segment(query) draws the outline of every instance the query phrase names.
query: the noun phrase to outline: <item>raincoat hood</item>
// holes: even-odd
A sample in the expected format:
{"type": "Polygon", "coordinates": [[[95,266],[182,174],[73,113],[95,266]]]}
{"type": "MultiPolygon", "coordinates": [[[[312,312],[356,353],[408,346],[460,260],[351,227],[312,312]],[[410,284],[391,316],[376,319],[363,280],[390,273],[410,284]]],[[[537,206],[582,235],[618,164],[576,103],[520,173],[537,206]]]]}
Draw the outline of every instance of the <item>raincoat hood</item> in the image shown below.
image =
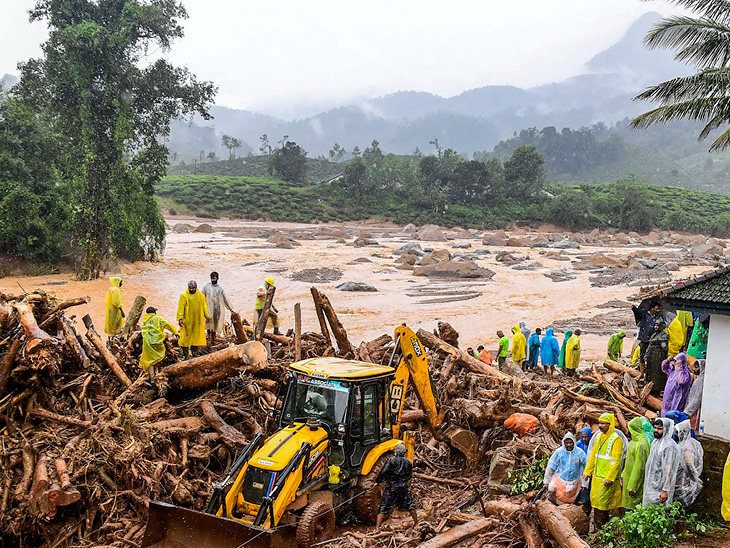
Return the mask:
{"type": "Polygon", "coordinates": [[[519,326],[520,328],[527,327],[526,324],[526,322],[522,321],[523,322],[519,322],[519,326]]]}
{"type": "Polygon", "coordinates": [[[671,420],[674,425],[678,425],[684,421],[686,421],[688,417],[684,412],[677,410],[673,410],[666,413],[666,418],[671,420]]]}
{"type": "Polygon", "coordinates": [[[519,332],[520,332],[520,327],[518,324],[517,326],[513,326],[511,329],[512,333],[515,334],[519,332]]]}
{"type": "Polygon", "coordinates": [[[143,318],[142,322],[145,323],[151,318],[157,314],[153,313],[146,313],[143,317],[143,318]]]}
{"type": "Polygon", "coordinates": [[[684,352],[677,354],[674,358],[676,361],[681,362],[682,366],[686,368],[687,366],[687,355],[684,352]]]}
{"type": "Polygon", "coordinates": [[[546,331],[546,336],[550,337],[554,336],[554,330],[552,328],[548,328],[546,331]]]}
{"type": "Polygon", "coordinates": [[[643,438],[645,438],[643,428],[642,421],[640,417],[635,417],[628,422],[628,427],[631,438],[634,441],[639,441],[643,438]]]}
{"type": "Polygon", "coordinates": [[[654,434],[653,427],[650,420],[645,417],[640,417],[643,433],[650,445],[654,440],[654,434]]]}
{"type": "Polygon", "coordinates": [[[609,428],[605,435],[606,437],[610,437],[615,431],[615,416],[611,413],[605,413],[599,417],[599,422],[609,423],[609,428]]]}
{"type": "Polygon", "coordinates": [[[564,444],[565,441],[569,439],[573,441],[575,445],[575,439],[574,435],[570,432],[567,432],[563,437],[561,443],[563,447],[565,447],[564,444]]]}
{"type": "Polygon", "coordinates": [[[626,336],[626,332],[624,330],[620,330],[618,333],[619,337],[624,338],[626,336]]]}
{"type": "Polygon", "coordinates": [[[109,278],[110,283],[111,287],[115,287],[119,288],[121,284],[122,278],[117,276],[114,276],[109,278]]]}
{"type": "Polygon", "coordinates": [[[677,423],[675,427],[678,441],[681,444],[691,436],[691,425],[689,420],[684,420],[678,423],[677,423]]]}
{"type": "Polygon", "coordinates": [[[659,419],[662,423],[663,427],[663,431],[662,438],[658,439],[655,439],[655,442],[661,442],[664,440],[668,439],[672,440],[674,433],[675,428],[674,423],[671,419],[665,417],[659,419]]]}

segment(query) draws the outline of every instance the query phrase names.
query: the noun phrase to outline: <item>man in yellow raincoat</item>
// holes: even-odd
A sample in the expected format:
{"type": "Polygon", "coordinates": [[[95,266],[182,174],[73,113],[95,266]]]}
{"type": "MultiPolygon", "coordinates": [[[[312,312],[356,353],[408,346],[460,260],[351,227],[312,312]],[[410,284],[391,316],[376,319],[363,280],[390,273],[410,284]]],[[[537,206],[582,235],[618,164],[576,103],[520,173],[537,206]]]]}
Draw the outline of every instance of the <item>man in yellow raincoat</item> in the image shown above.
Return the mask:
{"type": "Polygon", "coordinates": [[[179,344],[183,351],[185,357],[192,355],[190,347],[201,347],[207,344],[205,328],[205,320],[209,318],[209,314],[205,295],[197,290],[197,283],[194,281],[190,281],[185,293],[181,294],[177,311],[177,320],[180,327],[180,335],[179,344]]]}
{"type": "MultiPolygon", "coordinates": [[[[266,300],[269,288],[274,287],[274,280],[271,278],[266,278],[264,284],[257,289],[256,299],[255,303],[256,321],[257,323],[261,316],[266,300]]],[[[271,320],[274,330],[274,334],[278,335],[281,334],[279,329],[280,325],[277,307],[272,303],[269,312],[269,319],[271,320]]]]}
{"type": "Polygon", "coordinates": [[[142,331],[143,339],[143,347],[140,359],[140,367],[149,374],[150,378],[154,377],[155,370],[154,366],[162,361],[165,357],[166,352],[165,345],[165,329],[175,335],[179,335],[176,327],[165,319],[157,314],[157,309],[149,306],[143,319],[142,331]]]}
{"type": "Polygon", "coordinates": [[[622,493],[619,481],[623,447],[623,439],[615,432],[615,416],[610,413],[605,413],[599,417],[599,427],[600,431],[591,449],[584,473],[584,479],[592,478],[590,496],[591,504],[594,509],[594,519],[597,530],[609,521],[609,510],[622,508],[622,493]]]}
{"type": "Polygon", "coordinates": [[[668,356],[675,356],[680,353],[681,353],[685,345],[686,335],[686,331],[681,322],[678,315],[669,324],[665,329],[665,332],[669,335],[668,348],[668,356]]]}
{"type": "Polygon", "coordinates": [[[109,278],[111,286],[107,292],[106,303],[105,333],[111,336],[116,335],[121,330],[125,316],[123,309],[121,286],[123,282],[121,277],[114,276],[109,278]]]}
{"type": "Polygon", "coordinates": [[[580,340],[581,330],[576,328],[566,345],[566,355],[565,359],[566,367],[566,374],[569,376],[574,376],[575,372],[578,368],[580,363],[581,351],[580,340]]]}
{"type": "Polygon", "coordinates": [[[722,481],[722,498],[721,513],[724,520],[730,522],[730,453],[729,453],[725,463],[722,481]]]}
{"type": "Polygon", "coordinates": [[[526,357],[526,338],[521,332],[520,326],[518,325],[512,328],[513,335],[512,346],[512,359],[515,365],[521,366],[526,357]]]}

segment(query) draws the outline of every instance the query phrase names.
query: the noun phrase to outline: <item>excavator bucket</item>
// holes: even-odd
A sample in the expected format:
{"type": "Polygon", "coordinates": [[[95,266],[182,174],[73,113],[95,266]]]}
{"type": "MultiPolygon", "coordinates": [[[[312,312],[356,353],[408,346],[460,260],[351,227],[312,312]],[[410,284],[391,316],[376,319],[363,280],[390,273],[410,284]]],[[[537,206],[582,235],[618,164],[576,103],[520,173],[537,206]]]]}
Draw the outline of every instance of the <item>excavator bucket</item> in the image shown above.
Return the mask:
{"type": "Polygon", "coordinates": [[[479,439],[474,433],[454,425],[448,425],[443,430],[441,435],[445,441],[465,455],[467,462],[467,466],[470,468],[476,464],[478,457],[478,451],[479,439]]]}
{"type": "Polygon", "coordinates": [[[237,548],[243,546],[247,548],[296,548],[295,530],[294,526],[277,529],[269,529],[246,525],[234,520],[183,508],[160,502],[151,501],[149,507],[149,518],[141,546],[152,548],[237,548]]]}

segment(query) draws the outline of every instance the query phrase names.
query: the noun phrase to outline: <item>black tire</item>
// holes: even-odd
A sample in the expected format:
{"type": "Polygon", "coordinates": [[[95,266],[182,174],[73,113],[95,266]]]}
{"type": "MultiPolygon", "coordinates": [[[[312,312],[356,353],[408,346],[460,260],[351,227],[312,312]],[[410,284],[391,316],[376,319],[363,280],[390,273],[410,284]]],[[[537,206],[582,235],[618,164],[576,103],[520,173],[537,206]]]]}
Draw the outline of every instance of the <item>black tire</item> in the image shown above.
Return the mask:
{"type": "Polygon", "coordinates": [[[299,548],[309,548],[313,545],[332,538],[335,527],[335,515],[331,505],[323,501],[317,501],[308,505],[304,510],[297,526],[296,535],[297,544],[299,548]]]}
{"type": "Polygon", "coordinates": [[[378,485],[376,479],[378,475],[388,459],[395,453],[387,452],[378,458],[371,470],[368,474],[359,477],[355,490],[357,496],[353,502],[359,519],[367,524],[375,524],[385,488],[385,483],[378,485]]]}

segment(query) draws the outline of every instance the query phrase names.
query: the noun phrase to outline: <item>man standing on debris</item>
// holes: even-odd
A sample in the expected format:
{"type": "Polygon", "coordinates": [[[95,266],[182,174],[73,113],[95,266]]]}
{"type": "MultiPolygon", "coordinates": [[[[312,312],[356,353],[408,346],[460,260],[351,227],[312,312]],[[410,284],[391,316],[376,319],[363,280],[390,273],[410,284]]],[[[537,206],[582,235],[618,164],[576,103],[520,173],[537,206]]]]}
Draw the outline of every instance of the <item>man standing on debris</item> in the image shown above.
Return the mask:
{"type": "Polygon", "coordinates": [[[649,341],[649,345],[645,355],[644,378],[646,383],[653,382],[652,394],[657,396],[664,390],[667,380],[667,376],[663,370],[662,365],[668,354],[668,348],[669,336],[663,328],[662,330],[663,322],[657,320],[653,327],[654,330],[649,341]]]}
{"type": "Polygon", "coordinates": [[[632,511],[642,502],[645,471],[646,464],[650,450],[650,446],[644,433],[641,418],[637,416],[628,422],[628,427],[631,437],[629,444],[625,467],[621,477],[621,484],[623,492],[622,498],[624,509],[632,511]]]}
{"type": "Polygon", "coordinates": [[[204,347],[207,343],[205,333],[205,320],[209,318],[205,295],[197,290],[197,283],[194,281],[190,281],[185,292],[180,295],[177,316],[178,323],[181,328],[180,333],[179,346],[182,348],[184,357],[192,357],[193,353],[190,347],[204,347]]]}
{"type": "Polygon", "coordinates": [[[640,363],[640,367],[643,373],[646,365],[646,355],[649,345],[649,341],[654,331],[654,324],[658,317],[660,306],[657,301],[651,301],[648,312],[632,305],[632,311],[634,315],[636,324],[639,329],[640,363]]]}
{"type": "Polygon", "coordinates": [[[404,444],[400,443],[394,449],[395,455],[387,460],[377,477],[377,484],[385,481],[386,485],[376,522],[376,528],[380,529],[383,522],[394,506],[398,505],[399,509],[409,511],[414,521],[414,525],[419,522],[414,501],[411,496],[408,482],[412,474],[412,462],[406,458],[407,449],[404,444]]]}
{"type": "MultiPolygon", "coordinates": [[[[263,285],[257,289],[256,301],[255,302],[255,307],[257,318],[257,322],[260,320],[266,300],[269,288],[274,287],[274,280],[267,277],[263,285]]],[[[274,330],[274,334],[280,335],[279,324],[278,310],[272,302],[269,312],[269,318],[271,319],[274,330]]]]}
{"type": "Polygon", "coordinates": [[[538,361],[540,354],[541,340],[540,342],[541,328],[538,327],[532,335],[530,336],[528,345],[529,351],[529,359],[528,366],[531,370],[538,366],[538,361]]]}
{"type": "Polygon", "coordinates": [[[580,340],[581,330],[576,328],[566,345],[566,356],[565,360],[566,374],[573,377],[580,364],[581,350],[580,340]]]}
{"type": "Polygon", "coordinates": [[[512,345],[512,359],[515,365],[522,367],[526,357],[526,340],[523,334],[522,334],[519,326],[514,326],[512,329],[513,334],[512,345]]]}
{"type": "Polygon", "coordinates": [[[109,278],[111,286],[107,292],[106,301],[105,333],[110,336],[116,335],[121,330],[125,316],[123,309],[122,296],[121,288],[123,281],[121,277],[114,276],[109,278]]]}
{"type": "Polygon", "coordinates": [[[673,357],[668,358],[662,362],[662,371],[667,375],[667,379],[664,391],[662,405],[661,416],[666,417],[668,412],[673,410],[684,411],[691,386],[692,381],[692,377],[687,364],[687,357],[683,352],[673,357]]]}
{"type": "Polygon", "coordinates": [[[148,372],[150,379],[153,379],[155,374],[155,365],[163,361],[166,355],[165,340],[165,330],[169,331],[174,335],[178,335],[178,331],[173,324],[157,314],[157,309],[150,306],[146,310],[142,325],[143,347],[140,359],[140,366],[143,370],[148,372]]]}
{"type": "Polygon", "coordinates": [[[654,432],[654,440],[651,445],[649,456],[646,464],[644,492],[642,502],[643,507],[660,505],[671,506],[673,502],[678,469],[681,456],[681,451],[678,445],[673,439],[674,427],[672,420],[665,418],[657,418],[653,420],[654,432]]]}
{"type": "Polygon", "coordinates": [[[223,332],[225,323],[225,311],[224,307],[233,313],[233,310],[227,298],[224,288],[218,284],[219,276],[217,272],[211,272],[210,277],[210,282],[203,287],[202,292],[205,295],[206,303],[210,316],[206,321],[206,327],[211,343],[215,343],[215,334],[223,332]]]}
{"type": "Polygon", "coordinates": [[[572,336],[572,331],[568,330],[564,332],[564,339],[562,343],[558,362],[557,367],[563,372],[565,371],[566,363],[566,350],[568,342],[572,336]]]}
{"type": "Polygon", "coordinates": [[[542,341],[541,350],[541,361],[547,375],[549,366],[550,370],[551,375],[555,373],[555,366],[559,363],[560,353],[560,346],[557,339],[553,334],[553,329],[547,328],[545,336],[542,341]]]}
{"type": "Polygon", "coordinates": [[[622,508],[622,494],[619,479],[623,449],[623,441],[616,431],[614,414],[605,413],[599,417],[599,427],[600,431],[595,438],[584,473],[584,479],[591,478],[591,491],[590,496],[591,504],[594,509],[594,520],[597,530],[609,521],[609,510],[622,508]]]}
{"type": "Polygon", "coordinates": [[[530,338],[531,332],[529,328],[526,324],[526,322],[522,321],[523,322],[519,322],[520,330],[526,341],[530,338]]]}
{"type": "Polygon", "coordinates": [[[556,499],[563,503],[570,504],[574,503],[581,489],[581,475],[586,465],[587,459],[585,452],[580,448],[576,446],[575,439],[571,432],[567,432],[562,440],[562,446],[555,451],[549,460],[544,475],[543,485],[547,488],[548,499],[555,503],[556,499]]]}
{"type": "Polygon", "coordinates": [[[502,371],[506,362],[507,357],[509,352],[509,340],[500,329],[497,333],[497,337],[499,338],[498,355],[498,366],[500,371],[502,371]]]}
{"type": "Polygon", "coordinates": [[[614,361],[618,362],[620,360],[623,348],[624,339],[626,335],[625,330],[620,330],[619,332],[612,335],[609,338],[607,350],[607,358],[614,361]]]}

